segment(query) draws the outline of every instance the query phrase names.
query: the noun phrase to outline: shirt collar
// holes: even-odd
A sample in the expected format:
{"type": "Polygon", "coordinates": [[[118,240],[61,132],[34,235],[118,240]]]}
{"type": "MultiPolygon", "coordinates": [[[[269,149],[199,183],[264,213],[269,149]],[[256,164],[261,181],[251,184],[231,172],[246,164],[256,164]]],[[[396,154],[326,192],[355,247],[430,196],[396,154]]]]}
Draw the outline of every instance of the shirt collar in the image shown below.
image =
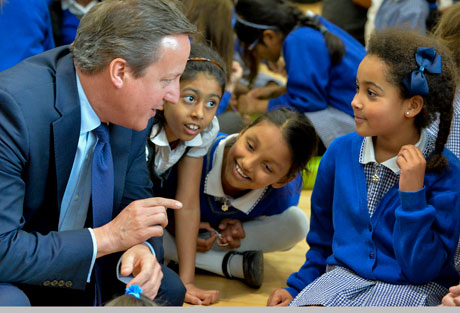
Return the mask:
{"type": "MultiPolygon", "coordinates": [[[[149,138],[150,138],[151,142],[157,146],[169,146],[169,142],[168,142],[165,130],[163,128],[159,131],[160,124],[154,124],[151,131],[149,138]]],[[[203,143],[202,137],[201,133],[200,133],[192,139],[188,141],[183,142],[181,141],[180,145],[191,146],[189,147],[201,146],[203,143]]]]}
{"type": "Polygon", "coordinates": [[[204,193],[218,198],[222,198],[230,202],[231,206],[247,214],[256,206],[264,194],[268,187],[253,190],[238,198],[233,198],[225,194],[223,190],[221,178],[222,165],[225,146],[232,144],[236,141],[238,134],[232,134],[220,141],[214,153],[214,156],[212,168],[206,176],[206,182],[204,188],[204,193]]]}
{"type": "MultiPolygon", "coordinates": [[[[379,163],[375,159],[375,154],[373,144],[372,137],[365,137],[363,144],[363,153],[362,160],[360,160],[360,164],[375,163],[379,163]]],[[[399,174],[400,169],[396,162],[397,156],[396,156],[383,162],[381,164],[393,171],[395,174],[399,174]]],[[[424,130],[422,130],[420,137],[418,141],[415,146],[419,148],[423,152],[425,151],[427,144],[427,137],[424,130]]]]}
{"type": "Polygon", "coordinates": [[[77,90],[78,92],[80,104],[81,112],[81,122],[80,135],[91,131],[97,128],[101,123],[99,118],[93,109],[87,98],[87,97],[82,87],[78,74],[76,73],[77,90]]]}
{"type": "Polygon", "coordinates": [[[83,15],[84,15],[95,5],[100,1],[94,0],[90,2],[85,6],[80,5],[76,0],[61,0],[61,6],[62,10],[67,10],[67,9],[73,14],[80,19],[83,15]]]}

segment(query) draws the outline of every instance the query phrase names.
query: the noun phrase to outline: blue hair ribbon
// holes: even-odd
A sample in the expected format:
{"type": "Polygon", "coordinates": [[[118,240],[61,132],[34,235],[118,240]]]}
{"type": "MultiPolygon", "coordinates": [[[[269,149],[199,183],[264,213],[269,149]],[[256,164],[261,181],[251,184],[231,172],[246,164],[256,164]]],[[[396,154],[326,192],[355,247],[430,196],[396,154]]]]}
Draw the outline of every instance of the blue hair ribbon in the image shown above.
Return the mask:
{"type": "Polygon", "coordinates": [[[424,73],[426,71],[432,74],[442,74],[442,64],[441,55],[437,54],[434,48],[418,47],[415,56],[417,64],[419,65],[419,69],[415,70],[407,77],[403,80],[403,84],[409,91],[411,96],[418,95],[425,96],[429,94],[429,90],[428,83],[426,77],[424,73]]]}
{"type": "Polygon", "coordinates": [[[126,288],[125,293],[125,294],[134,296],[135,297],[139,299],[140,299],[140,294],[142,293],[142,289],[139,285],[135,284],[133,284],[126,288]]]}

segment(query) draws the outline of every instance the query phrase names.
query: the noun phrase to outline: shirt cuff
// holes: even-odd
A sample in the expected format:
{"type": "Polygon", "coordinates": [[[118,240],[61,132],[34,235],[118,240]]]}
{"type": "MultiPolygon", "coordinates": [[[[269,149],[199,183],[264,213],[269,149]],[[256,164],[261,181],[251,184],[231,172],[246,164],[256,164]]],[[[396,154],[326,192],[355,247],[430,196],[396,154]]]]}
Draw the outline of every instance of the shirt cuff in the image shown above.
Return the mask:
{"type": "Polygon", "coordinates": [[[93,247],[93,253],[91,263],[88,274],[87,278],[87,282],[90,282],[91,274],[96,260],[97,252],[97,242],[93,231],[92,228],[88,228],[89,231],[92,239],[93,247]]]}
{"type": "MultiPolygon", "coordinates": [[[[120,257],[116,267],[116,271],[117,279],[125,284],[128,284],[134,277],[132,274],[128,276],[123,276],[120,271],[121,261],[122,258],[120,257]]],[[[156,256],[156,254],[151,244],[146,241],[143,243],[146,244],[149,248],[153,255],[156,256]]]]}

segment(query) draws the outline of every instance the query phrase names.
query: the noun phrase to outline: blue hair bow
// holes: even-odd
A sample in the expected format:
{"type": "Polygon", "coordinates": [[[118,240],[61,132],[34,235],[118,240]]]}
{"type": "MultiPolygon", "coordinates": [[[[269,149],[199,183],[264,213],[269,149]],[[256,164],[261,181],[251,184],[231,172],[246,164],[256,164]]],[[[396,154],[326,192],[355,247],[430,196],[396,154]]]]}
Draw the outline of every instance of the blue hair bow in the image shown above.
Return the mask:
{"type": "Polygon", "coordinates": [[[125,293],[125,294],[134,296],[135,297],[139,299],[140,299],[140,295],[142,292],[142,291],[141,287],[136,284],[133,284],[126,288],[125,293]]]}
{"type": "Polygon", "coordinates": [[[403,81],[404,86],[409,90],[411,96],[416,95],[426,96],[429,92],[428,82],[427,81],[424,72],[425,70],[432,74],[438,74],[442,73],[442,64],[441,55],[437,54],[434,48],[418,47],[415,55],[417,64],[420,66],[419,69],[415,70],[407,77],[403,81]]]}

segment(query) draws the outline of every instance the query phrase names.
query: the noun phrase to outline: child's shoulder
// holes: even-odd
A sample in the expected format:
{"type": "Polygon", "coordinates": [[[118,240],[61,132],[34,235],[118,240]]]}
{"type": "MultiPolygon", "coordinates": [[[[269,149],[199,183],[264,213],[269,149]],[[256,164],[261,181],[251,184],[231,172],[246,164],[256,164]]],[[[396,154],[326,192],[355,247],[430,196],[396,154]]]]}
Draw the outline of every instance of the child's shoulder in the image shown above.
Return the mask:
{"type": "Polygon", "coordinates": [[[363,137],[359,135],[358,135],[355,131],[348,134],[335,138],[332,142],[328,148],[328,150],[331,149],[339,149],[343,148],[343,146],[355,145],[357,144],[361,145],[361,144],[364,139],[363,137]]]}

